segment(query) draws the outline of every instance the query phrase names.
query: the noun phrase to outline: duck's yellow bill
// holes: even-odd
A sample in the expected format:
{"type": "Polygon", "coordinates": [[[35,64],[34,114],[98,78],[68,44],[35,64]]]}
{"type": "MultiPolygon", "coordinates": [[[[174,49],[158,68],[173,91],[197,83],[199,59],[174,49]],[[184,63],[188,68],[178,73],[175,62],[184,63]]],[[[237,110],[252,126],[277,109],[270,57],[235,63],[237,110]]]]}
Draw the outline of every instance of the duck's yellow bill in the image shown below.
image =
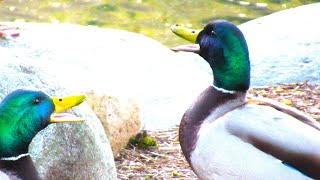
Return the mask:
{"type": "Polygon", "coordinates": [[[185,25],[181,24],[177,24],[172,26],[171,27],[172,32],[176,34],[178,36],[192,43],[196,43],[196,41],[197,37],[201,30],[195,30],[187,28],[185,25]]]}
{"type": "Polygon", "coordinates": [[[74,95],[61,98],[53,97],[51,98],[55,106],[55,113],[51,115],[50,120],[51,123],[73,122],[82,122],[85,120],[69,113],[59,113],[65,111],[82,103],[86,98],[87,97],[83,94],[79,94],[81,95],[74,95]]]}
{"type": "Polygon", "coordinates": [[[52,99],[55,106],[55,113],[57,113],[62,112],[80,104],[86,99],[86,96],[83,94],[79,94],[81,95],[74,95],[61,98],[54,97],[50,98],[52,99]]]}

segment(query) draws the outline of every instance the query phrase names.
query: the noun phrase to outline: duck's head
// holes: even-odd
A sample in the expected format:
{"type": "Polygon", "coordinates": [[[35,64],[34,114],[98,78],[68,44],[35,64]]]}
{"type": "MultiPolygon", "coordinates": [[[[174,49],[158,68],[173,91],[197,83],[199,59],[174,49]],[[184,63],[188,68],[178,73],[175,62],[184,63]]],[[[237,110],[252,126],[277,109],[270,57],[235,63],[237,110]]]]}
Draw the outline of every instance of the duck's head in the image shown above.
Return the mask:
{"type": "Polygon", "coordinates": [[[85,97],[84,95],[79,95],[62,98],[51,98],[41,91],[21,90],[16,90],[5,97],[0,104],[0,158],[10,157],[14,157],[28,152],[28,147],[32,140],[38,132],[47,127],[50,123],[69,122],[80,122],[85,120],[69,114],[53,114],[54,112],[58,113],[77,105],[84,101],[85,97]]]}
{"type": "Polygon", "coordinates": [[[212,69],[214,77],[214,86],[227,90],[234,91],[245,91],[249,88],[250,82],[250,69],[249,54],[247,44],[245,39],[241,31],[236,26],[229,22],[222,20],[218,20],[212,22],[205,26],[203,30],[199,31],[199,33],[193,33],[197,30],[190,30],[178,31],[182,33],[179,36],[187,40],[192,41],[192,39],[196,39],[196,45],[185,45],[172,48],[172,50],[177,51],[182,51],[193,52],[197,53],[205,59],[210,65],[212,69]],[[187,34],[191,32],[193,34],[187,34]]]}

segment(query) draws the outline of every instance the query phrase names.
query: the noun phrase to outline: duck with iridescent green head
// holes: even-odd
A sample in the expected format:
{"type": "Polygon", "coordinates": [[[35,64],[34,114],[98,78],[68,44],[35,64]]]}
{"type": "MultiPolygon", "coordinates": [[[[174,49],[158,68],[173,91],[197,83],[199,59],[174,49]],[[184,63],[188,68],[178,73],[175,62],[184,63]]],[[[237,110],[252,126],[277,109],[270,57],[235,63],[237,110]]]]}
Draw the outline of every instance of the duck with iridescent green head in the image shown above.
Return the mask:
{"type": "Polygon", "coordinates": [[[310,117],[295,109],[268,99],[247,99],[247,93],[250,83],[250,68],[249,53],[245,37],[236,26],[229,22],[221,20],[210,22],[199,32],[185,29],[180,36],[190,41],[195,38],[197,44],[179,46],[171,50],[178,51],[196,52],[206,60],[212,69],[214,78],[213,84],[204,90],[185,113],[180,123],[179,134],[180,145],[185,156],[193,170],[200,179],[309,179],[320,179],[320,124],[310,117]]]}
{"type": "Polygon", "coordinates": [[[41,91],[21,90],[16,90],[5,97],[0,104],[0,179],[10,178],[13,179],[40,179],[37,171],[28,153],[28,149],[29,145],[36,134],[45,128],[51,123],[74,122],[81,122],[85,120],[68,113],[59,113],[82,103],[85,99],[85,95],[78,95],[61,98],[51,98],[41,91]]]}

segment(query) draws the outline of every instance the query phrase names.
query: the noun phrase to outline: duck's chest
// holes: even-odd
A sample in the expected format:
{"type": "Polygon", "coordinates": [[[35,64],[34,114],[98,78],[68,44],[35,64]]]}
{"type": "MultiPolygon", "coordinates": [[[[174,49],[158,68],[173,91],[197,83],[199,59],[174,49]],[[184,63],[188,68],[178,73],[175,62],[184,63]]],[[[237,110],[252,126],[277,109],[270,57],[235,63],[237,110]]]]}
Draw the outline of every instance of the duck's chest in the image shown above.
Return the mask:
{"type": "MultiPolygon", "coordinates": [[[[225,128],[225,123],[222,119],[213,123],[209,123],[205,124],[200,128],[198,134],[198,138],[194,150],[191,154],[190,159],[193,169],[200,179],[219,179],[219,177],[228,178],[236,178],[235,175],[238,174],[236,166],[237,167],[245,166],[245,162],[241,159],[251,152],[250,151],[244,152],[240,152],[238,148],[243,148],[242,145],[236,137],[231,135],[225,128]]],[[[242,179],[241,177],[237,177],[237,179],[242,179]]]]}

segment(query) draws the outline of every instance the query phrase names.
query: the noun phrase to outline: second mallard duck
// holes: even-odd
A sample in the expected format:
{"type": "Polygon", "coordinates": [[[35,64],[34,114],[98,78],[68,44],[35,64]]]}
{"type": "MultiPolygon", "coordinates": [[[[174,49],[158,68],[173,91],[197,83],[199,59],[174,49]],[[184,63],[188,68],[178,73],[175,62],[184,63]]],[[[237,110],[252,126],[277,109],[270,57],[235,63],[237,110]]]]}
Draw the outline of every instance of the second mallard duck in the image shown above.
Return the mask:
{"type": "Polygon", "coordinates": [[[84,120],[68,113],[60,114],[51,114],[62,112],[83,102],[86,96],[82,95],[79,95],[62,98],[51,98],[42,92],[41,91],[17,90],[7,95],[0,104],[0,179],[16,179],[31,180],[40,179],[39,175],[28,153],[28,149],[29,145],[38,132],[47,127],[50,123],[73,122],[82,122],[84,120]]]}
{"type": "MultiPolygon", "coordinates": [[[[185,113],[180,124],[179,135],[182,151],[194,171],[200,179],[316,179],[320,179],[320,124],[301,112],[289,107],[273,101],[261,99],[253,99],[247,100],[246,96],[250,83],[250,64],[247,43],[241,31],[230,22],[219,20],[210,23],[199,33],[193,33],[196,38],[197,45],[180,46],[172,49],[176,51],[183,51],[196,52],[208,62],[212,69],[214,77],[213,84],[206,89],[195,101],[185,113]]],[[[181,37],[190,37],[190,35],[183,36],[181,37]]]]}

